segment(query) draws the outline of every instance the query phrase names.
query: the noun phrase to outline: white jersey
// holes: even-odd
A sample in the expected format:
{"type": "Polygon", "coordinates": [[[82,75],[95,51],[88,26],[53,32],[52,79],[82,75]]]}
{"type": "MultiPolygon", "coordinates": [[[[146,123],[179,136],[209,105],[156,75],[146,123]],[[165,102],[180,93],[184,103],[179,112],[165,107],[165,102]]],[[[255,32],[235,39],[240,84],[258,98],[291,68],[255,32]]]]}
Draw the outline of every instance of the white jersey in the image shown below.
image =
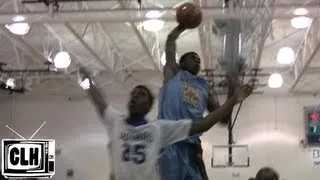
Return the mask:
{"type": "Polygon", "coordinates": [[[173,121],[158,120],[147,124],[135,127],[127,123],[125,117],[119,113],[109,105],[105,112],[105,116],[102,120],[108,132],[110,140],[109,152],[111,155],[111,170],[115,176],[115,180],[155,180],[159,179],[159,175],[157,165],[161,148],[187,138],[191,127],[192,122],[191,120],[173,121]]]}

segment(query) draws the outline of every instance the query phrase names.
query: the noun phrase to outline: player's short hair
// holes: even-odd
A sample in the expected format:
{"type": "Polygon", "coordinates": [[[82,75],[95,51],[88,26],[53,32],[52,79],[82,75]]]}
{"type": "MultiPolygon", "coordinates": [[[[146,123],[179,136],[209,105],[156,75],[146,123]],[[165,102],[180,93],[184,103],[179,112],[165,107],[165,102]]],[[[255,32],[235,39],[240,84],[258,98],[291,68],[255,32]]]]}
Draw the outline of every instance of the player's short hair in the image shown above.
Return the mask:
{"type": "Polygon", "coordinates": [[[134,87],[137,88],[142,89],[148,92],[148,94],[151,104],[153,104],[155,98],[154,97],[153,93],[152,92],[147,86],[143,85],[138,85],[134,87]]]}
{"type": "Polygon", "coordinates": [[[258,180],[279,180],[279,176],[278,174],[273,168],[269,167],[264,167],[260,169],[257,174],[255,179],[258,180]]]}
{"type": "Polygon", "coordinates": [[[183,54],[180,59],[179,62],[180,65],[184,60],[185,62],[186,57],[190,55],[195,55],[200,56],[195,52],[188,52],[184,54],[183,54]]]}

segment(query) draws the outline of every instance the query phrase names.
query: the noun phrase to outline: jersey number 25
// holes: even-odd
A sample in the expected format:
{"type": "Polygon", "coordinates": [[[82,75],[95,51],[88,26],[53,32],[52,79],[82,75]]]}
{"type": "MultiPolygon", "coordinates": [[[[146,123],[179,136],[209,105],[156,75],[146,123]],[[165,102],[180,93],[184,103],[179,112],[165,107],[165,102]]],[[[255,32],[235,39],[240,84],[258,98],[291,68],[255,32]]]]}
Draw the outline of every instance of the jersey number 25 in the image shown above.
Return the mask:
{"type": "Polygon", "coordinates": [[[145,153],[145,145],[140,144],[132,145],[126,143],[121,146],[123,146],[122,159],[124,161],[131,161],[135,163],[136,164],[140,164],[144,163],[146,158],[145,153]]]}

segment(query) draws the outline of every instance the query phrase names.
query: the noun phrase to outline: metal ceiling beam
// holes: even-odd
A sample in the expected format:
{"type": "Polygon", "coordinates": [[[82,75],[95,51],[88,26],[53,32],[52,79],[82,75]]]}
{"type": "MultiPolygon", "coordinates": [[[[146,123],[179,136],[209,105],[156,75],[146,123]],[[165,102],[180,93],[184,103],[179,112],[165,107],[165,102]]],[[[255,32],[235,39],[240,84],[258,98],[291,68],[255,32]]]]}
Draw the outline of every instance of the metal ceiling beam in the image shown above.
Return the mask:
{"type": "Polygon", "coordinates": [[[285,40],[289,39],[293,36],[299,33],[300,32],[301,32],[305,29],[299,29],[295,31],[284,36],[277,40],[272,42],[273,43],[265,44],[264,49],[265,50],[277,44],[278,43],[283,42],[285,40]]]}
{"type": "MultiPolygon", "coordinates": [[[[98,26],[102,32],[104,36],[108,38],[109,41],[110,39],[109,45],[113,46],[111,47],[107,50],[112,52],[110,53],[115,53],[117,52],[121,58],[120,61],[122,61],[126,58],[122,55],[122,50],[120,49],[118,45],[114,39],[107,30],[103,24],[104,23],[98,22],[97,24],[93,24],[98,26]],[[115,52],[113,51],[117,51],[115,52]]],[[[114,65],[116,60],[114,59],[116,58],[112,58],[112,64],[111,66],[115,74],[117,72],[116,69],[115,65],[114,65]]],[[[82,3],[84,4],[82,4],[85,9],[90,9],[89,5],[85,2],[82,3]]],[[[119,69],[123,70],[126,69],[122,67],[119,69]]],[[[111,54],[111,56],[114,56],[114,54],[111,54]]],[[[121,65],[123,64],[121,63],[120,63],[121,65]]],[[[108,58],[110,58],[109,56],[108,58]]]]}
{"type": "MultiPolygon", "coordinates": [[[[44,24],[44,25],[48,31],[52,33],[55,38],[59,40],[57,41],[64,42],[64,41],[59,35],[53,27],[49,24],[44,24]]],[[[71,48],[66,47],[66,50],[71,54],[75,55],[77,54],[70,49],[71,48]]],[[[88,66],[87,65],[92,63],[94,61],[90,61],[85,64],[84,65],[84,66],[88,66]]],[[[83,64],[82,60],[81,62],[77,57],[76,60],[77,61],[81,64],[83,64]]],[[[73,70],[71,70],[71,72],[75,71],[75,69],[73,70]]]]}
{"type": "MultiPolygon", "coordinates": [[[[111,70],[110,66],[108,66],[106,62],[105,62],[101,59],[100,58],[89,45],[85,42],[81,36],[77,34],[73,28],[67,23],[64,23],[63,25],[65,29],[77,39],[85,50],[98,62],[105,68],[108,70],[111,70]]],[[[61,42],[63,42],[63,40],[52,26],[49,24],[45,23],[44,25],[47,29],[49,31],[61,42]]],[[[32,7],[28,5],[26,7],[31,10],[34,11],[36,10],[32,7]]],[[[81,64],[85,66],[88,64],[81,64]]],[[[70,52],[74,54],[76,53],[70,52]]],[[[81,63],[80,61],[77,62],[81,63]]],[[[50,10],[49,12],[51,12],[50,10]]],[[[89,61],[88,63],[90,63],[89,61]]]]}
{"type": "Polygon", "coordinates": [[[107,69],[111,70],[111,67],[107,65],[107,63],[101,59],[100,58],[94,51],[83,39],[83,38],[80,37],[80,35],[78,35],[72,27],[67,23],[63,25],[65,26],[65,27],[80,43],[87,51],[90,55],[94,57],[96,61],[98,61],[101,65],[107,69]]]}
{"type": "Polygon", "coordinates": [[[0,4],[0,10],[3,9],[8,6],[12,4],[13,4],[14,1],[10,0],[6,0],[8,1],[2,1],[0,4]]]}
{"type": "MultiPolygon", "coordinates": [[[[16,35],[13,34],[4,27],[0,27],[0,33],[4,34],[7,37],[18,47],[31,57],[34,58],[35,62],[36,62],[40,65],[44,65],[44,63],[48,61],[44,54],[41,53],[31,46],[20,37],[16,35]]],[[[38,73],[35,74],[35,75],[30,78],[28,75],[28,80],[30,80],[33,78],[37,80],[39,80],[40,77],[38,73]]],[[[16,76],[14,76],[18,74],[14,74],[12,76],[13,78],[18,77],[16,78],[21,78],[21,74],[19,74],[16,76]]],[[[74,78],[69,75],[66,74],[65,78],[66,77],[74,79],[74,78]]]]}
{"type": "Polygon", "coordinates": [[[312,61],[317,57],[319,57],[320,41],[320,33],[319,31],[320,23],[318,19],[314,19],[312,23],[307,32],[305,38],[302,42],[302,43],[297,52],[296,57],[296,58],[293,65],[294,77],[294,81],[290,89],[290,92],[294,92],[295,88],[299,82],[299,81],[304,74],[305,74],[306,70],[312,61]]]}
{"type": "MultiPolygon", "coordinates": [[[[139,31],[137,27],[131,19],[132,16],[129,15],[129,13],[125,13],[123,14],[129,18],[128,23],[129,21],[130,26],[136,35],[141,45],[152,62],[153,65],[156,70],[160,72],[160,68],[159,67],[156,63],[156,62],[148,45],[142,35],[139,31]]],[[[125,4],[122,0],[117,0],[119,4],[122,9],[127,9],[127,8],[125,4]]]]}
{"type": "MultiPolygon", "coordinates": [[[[290,67],[277,67],[275,68],[271,67],[269,68],[262,68],[260,72],[257,73],[260,74],[271,74],[275,72],[283,74],[284,73],[290,73],[290,67]]],[[[51,74],[41,73],[38,75],[42,78],[56,78],[60,79],[73,77],[76,78],[76,76],[73,72],[73,74],[65,74],[58,72],[53,75],[51,74]]],[[[134,70],[132,74],[147,73],[151,76],[157,76],[158,71],[152,70],[140,69],[142,70],[134,70]]],[[[305,73],[305,74],[312,75],[319,74],[320,70],[320,66],[318,67],[310,67],[306,68],[305,73]]],[[[99,73],[106,77],[112,77],[113,74],[111,72],[103,71],[99,73]]],[[[213,69],[214,74],[223,74],[226,72],[220,69],[213,69]]],[[[34,78],[39,76],[34,74],[29,73],[27,77],[34,78]]],[[[15,73],[17,74],[11,74],[13,78],[14,77],[21,77],[21,74],[19,73],[15,73]]]]}
{"type": "MultiPolygon", "coordinates": [[[[139,22],[147,19],[144,15],[151,10],[155,10],[166,11],[160,19],[171,21],[176,21],[175,13],[176,9],[172,8],[166,8],[162,9],[156,8],[149,8],[147,9],[116,9],[112,10],[108,9],[98,10],[85,10],[66,11],[54,12],[52,16],[47,12],[19,13],[21,14],[0,14],[0,24],[14,23],[13,18],[17,15],[21,15],[27,18],[24,22],[37,23],[59,23],[74,22],[72,23],[81,22],[129,22],[127,21],[135,22],[139,22]]],[[[252,13],[252,8],[256,8],[255,12],[264,11],[266,8],[256,7],[241,9],[234,9],[234,11],[222,11],[222,7],[207,7],[201,9],[203,13],[203,20],[222,19],[243,19],[255,17],[256,13],[252,13]]],[[[293,14],[290,10],[294,10],[295,7],[307,8],[309,12],[308,15],[310,17],[320,17],[319,9],[319,5],[303,5],[299,6],[289,5],[276,5],[273,7],[275,10],[273,17],[273,19],[290,19],[297,16],[293,14]]]]}
{"type": "Polygon", "coordinates": [[[39,52],[34,48],[31,46],[19,36],[13,34],[8,30],[4,27],[0,27],[0,33],[2,33],[4,35],[11,41],[21,49],[25,51],[29,56],[33,57],[36,62],[41,65],[43,65],[43,63],[47,61],[47,59],[44,55],[39,52]]]}

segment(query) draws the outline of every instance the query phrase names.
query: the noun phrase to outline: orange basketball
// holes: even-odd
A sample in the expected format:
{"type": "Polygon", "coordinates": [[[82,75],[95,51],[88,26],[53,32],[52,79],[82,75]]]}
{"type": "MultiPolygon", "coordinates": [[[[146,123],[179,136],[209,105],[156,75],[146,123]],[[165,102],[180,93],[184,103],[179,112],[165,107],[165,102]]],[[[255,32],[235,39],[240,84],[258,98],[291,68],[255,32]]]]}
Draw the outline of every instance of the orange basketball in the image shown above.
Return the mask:
{"type": "Polygon", "coordinates": [[[198,27],[200,24],[202,20],[202,13],[200,8],[198,5],[191,3],[185,3],[178,7],[178,8],[176,12],[176,19],[179,24],[184,27],[188,29],[192,29],[198,27]]]}

